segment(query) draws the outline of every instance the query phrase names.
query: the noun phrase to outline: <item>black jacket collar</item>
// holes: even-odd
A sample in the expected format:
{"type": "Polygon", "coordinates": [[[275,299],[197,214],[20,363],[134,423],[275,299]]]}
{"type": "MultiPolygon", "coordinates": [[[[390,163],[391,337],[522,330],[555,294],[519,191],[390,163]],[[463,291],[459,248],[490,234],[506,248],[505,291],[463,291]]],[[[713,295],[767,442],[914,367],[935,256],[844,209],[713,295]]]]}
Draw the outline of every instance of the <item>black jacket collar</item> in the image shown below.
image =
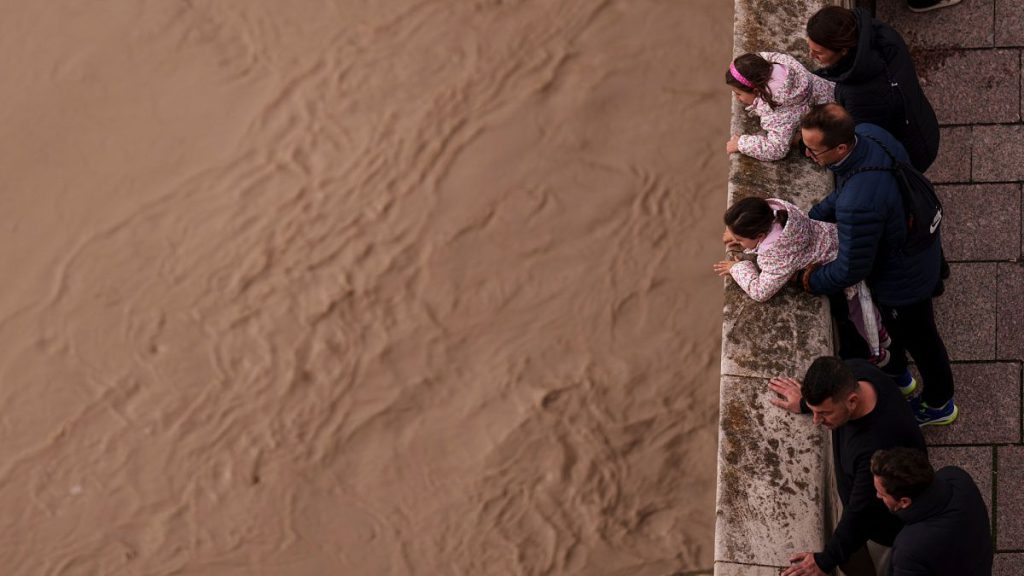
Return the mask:
{"type": "Polygon", "coordinates": [[[911,505],[906,509],[894,513],[907,525],[916,523],[931,517],[945,510],[953,494],[952,487],[946,482],[936,479],[928,489],[912,501],[911,505]]]}

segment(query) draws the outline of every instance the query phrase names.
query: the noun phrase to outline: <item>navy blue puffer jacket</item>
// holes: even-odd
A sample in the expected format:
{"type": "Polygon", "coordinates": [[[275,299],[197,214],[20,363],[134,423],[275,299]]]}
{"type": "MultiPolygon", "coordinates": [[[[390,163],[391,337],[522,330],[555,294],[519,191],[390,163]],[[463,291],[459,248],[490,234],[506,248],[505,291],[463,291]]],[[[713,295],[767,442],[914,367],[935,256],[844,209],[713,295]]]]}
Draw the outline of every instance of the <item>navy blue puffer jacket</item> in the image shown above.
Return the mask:
{"type": "Polygon", "coordinates": [[[907,161],[906,151],[894,137],[880,127],[870,124],[858,124],[856,128],[857,140],[853,150],[839,165],[828,166],[835,173],[837,189],[810,210],[808,214],[813,219],[836,223],[838,227],[839,249],[837,258],[814,271],[810,279],[810,290],[816,294],[832,294],[865,279],[878,303],[889,306],[901,306],[915,303],[931,297],[939,281],[941,241],[937,241],[928,249],[911,257],[903,253],[907,232],[901,193],[894,175],[886,171],[862,172],[845,181],[845,177],[854,169],[867,166],[890,166],[891,161],[883,149],[864,135],[870,135],[882,142],[903,161],[907,161]]]}

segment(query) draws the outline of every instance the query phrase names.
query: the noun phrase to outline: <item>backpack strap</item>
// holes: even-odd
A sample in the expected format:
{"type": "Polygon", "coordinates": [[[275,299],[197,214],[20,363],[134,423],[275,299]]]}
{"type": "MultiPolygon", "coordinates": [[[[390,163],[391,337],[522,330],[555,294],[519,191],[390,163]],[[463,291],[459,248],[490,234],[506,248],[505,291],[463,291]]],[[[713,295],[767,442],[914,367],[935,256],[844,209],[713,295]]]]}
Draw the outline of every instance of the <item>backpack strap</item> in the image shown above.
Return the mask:
{"type": "Polygon", "coordinates": [[[863,133],[863,136],[873,141],[881,147],[883,151],[887,154],[892,161],[892,165],[887,167],[883,166],[869,166],[857,168],[844,175],[838,184],[838,188],[842,187],[854,176],[861,173],[871,171],[885,171],[892,172],[895,178],[899,162],[891,150],[885,144],[875,137],[863,133]]]}
{"type": "Polygon", "coordinates": [[[893,168],[895,168],[898,163],[898,161],[894,153],[880,140],[872,136],[867,134],[862,134],[867,138],[873,141],[881,147],[882,149],[893,162],[893,168]]]}

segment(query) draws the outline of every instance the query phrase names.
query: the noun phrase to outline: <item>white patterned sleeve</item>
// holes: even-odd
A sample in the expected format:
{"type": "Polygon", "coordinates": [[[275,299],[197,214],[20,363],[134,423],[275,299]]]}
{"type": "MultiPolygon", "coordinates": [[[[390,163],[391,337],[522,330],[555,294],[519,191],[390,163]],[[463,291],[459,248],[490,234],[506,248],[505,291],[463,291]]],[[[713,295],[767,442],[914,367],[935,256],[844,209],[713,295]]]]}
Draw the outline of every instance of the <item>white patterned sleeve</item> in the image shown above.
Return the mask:
{"type": "Polygon", "coordinates": [[[731,267],[730,274],[739,286],[754,300],[760,302],[765,302],[781,290],[789,279],[793,271],[789,271],[769,265],[759,272],[753,262],[747,261],[742,261],[731,267]]]}
{"type": "Polygon", "coordinates": [[[741,153],[763,161],[773,161],[783,159],[788,153],[790,148],[793,135],[799,123],[799,115],[795,110],[787,109],[781,109],[761,117],[761,127],[767,132],[763,135],[743,135],[738,140],[738,147],[741,153]]]}
{"type": "Polygon", "coordinates": [[[808,73],[812,86],[812,98],[811,105],[815,105],[827,103],[835,102],[835,83],[812,73],[808,73]]]}

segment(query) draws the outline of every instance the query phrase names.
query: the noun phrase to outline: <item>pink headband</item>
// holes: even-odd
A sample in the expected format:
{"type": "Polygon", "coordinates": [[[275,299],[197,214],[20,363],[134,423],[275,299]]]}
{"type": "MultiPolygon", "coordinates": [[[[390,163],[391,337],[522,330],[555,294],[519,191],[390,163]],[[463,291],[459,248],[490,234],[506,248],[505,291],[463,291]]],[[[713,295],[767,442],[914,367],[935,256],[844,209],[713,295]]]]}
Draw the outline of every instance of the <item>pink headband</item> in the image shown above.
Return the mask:
{"type": "Polygon", "coordinates": [[[734,63],[730,63],[730,72],[733,77],[742,84],[752,89],[755,88],[754,84],[745,78],[736,68],[734,63]]]}

